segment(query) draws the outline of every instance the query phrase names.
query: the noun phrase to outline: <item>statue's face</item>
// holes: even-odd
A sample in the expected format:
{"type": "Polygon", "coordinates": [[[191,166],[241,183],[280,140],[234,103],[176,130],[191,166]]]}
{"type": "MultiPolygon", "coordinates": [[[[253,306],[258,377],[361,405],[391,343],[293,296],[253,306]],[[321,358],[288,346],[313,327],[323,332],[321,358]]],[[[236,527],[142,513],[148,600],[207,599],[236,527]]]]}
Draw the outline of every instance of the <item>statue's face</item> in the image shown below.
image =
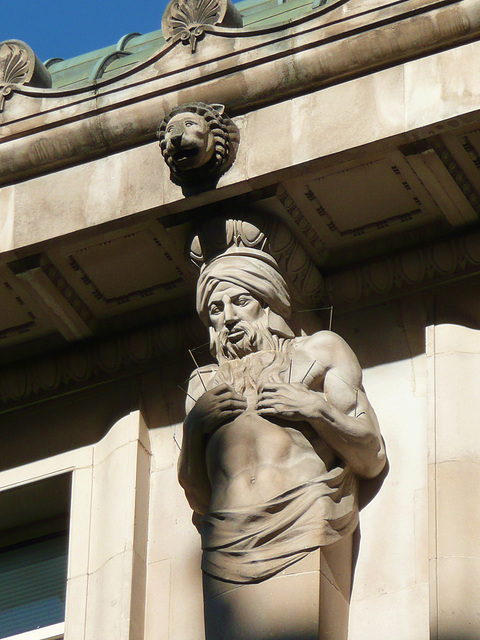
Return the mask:
{"type": "Polygon", "coordinates": [[[257,328],[260,320],[266,316],[266,310],[258,300],[251,295],[246,288],[226,282],[221,282],[217,286],[211,296],[208,305],[210,323],[214,330],[221,344],[226,345],[239,356],[252,351],[254,347],[257,328]]]}
{"type": "Polygon", "coordinates": [[[195,169],[204,165],[212,158],[215,147],[215,142],[214,137],[206,120],[198,114],[185,112],[176,115],[171,118],[166,128],[165,137],[166,144],[165,149],[166,153],[180,169],[185,170],[195,169]]]}
{"type": "Polygon", "coordinates": [[[240,286],[225,282],[221,282],[216,287],[210,298],[208,307],[210,322],[214,329],[218,332],[226,328],[232,342],[238,341],[240,338],[241,329],[237,329],[242,320],[253,323],[259,319],[265,314],[265,310],[259,301],[250,294],[248,290],[240,286]]]}

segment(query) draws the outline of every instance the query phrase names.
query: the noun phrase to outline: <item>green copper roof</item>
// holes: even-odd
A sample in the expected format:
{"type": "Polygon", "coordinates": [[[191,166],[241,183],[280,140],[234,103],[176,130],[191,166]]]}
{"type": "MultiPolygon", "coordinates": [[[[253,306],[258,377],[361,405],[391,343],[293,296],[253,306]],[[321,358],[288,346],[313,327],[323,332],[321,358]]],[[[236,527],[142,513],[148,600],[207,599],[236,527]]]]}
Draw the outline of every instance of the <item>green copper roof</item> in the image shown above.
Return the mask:
{"type": "MultiPolygon", "coordinates": [[[[122,37],[117,44],[67,60],[53,59],[45,63],[52,76],[53,88],[62,89],[69,89],[87,85],[101,78],[106,79],[113,77],[155,54],[166,43],[160,29],[144,35],[133,33],[122,37]]],[[[327,0],[244,0],[235,5],[243,17],[244,27],[258,27],[286,22],[299,16],[303,15],[328,2],[327,0]]]]}

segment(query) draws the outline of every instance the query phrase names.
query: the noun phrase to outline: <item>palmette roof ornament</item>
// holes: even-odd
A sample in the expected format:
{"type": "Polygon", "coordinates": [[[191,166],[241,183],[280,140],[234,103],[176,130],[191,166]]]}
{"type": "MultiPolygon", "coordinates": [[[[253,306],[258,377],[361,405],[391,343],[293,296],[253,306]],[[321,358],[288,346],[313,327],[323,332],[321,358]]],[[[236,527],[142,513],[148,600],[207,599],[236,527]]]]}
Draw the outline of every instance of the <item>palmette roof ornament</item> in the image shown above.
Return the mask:
{"type": "Polygon", "coordinates": [[[190,44],[191,52],[195,53],[198,41],[209,31],[216,26],[239,28],[243,26],[243,21],[241,15],[230,0],[172,0],[168,5],[162,19],[162,33],[167,40],[174,39],[179,39],[185,44],[190,44]]]}
{"type": "Polygon", "coordinates": [[[14,90],[17,86],[26,85],[36,87],[50,88],[52,84],[50,74],[44,65],[42,64],[33,51],[26,43],[18,40],[9,40],[0,43],[0,113],[3,111],[5,100],[14,90]]]}

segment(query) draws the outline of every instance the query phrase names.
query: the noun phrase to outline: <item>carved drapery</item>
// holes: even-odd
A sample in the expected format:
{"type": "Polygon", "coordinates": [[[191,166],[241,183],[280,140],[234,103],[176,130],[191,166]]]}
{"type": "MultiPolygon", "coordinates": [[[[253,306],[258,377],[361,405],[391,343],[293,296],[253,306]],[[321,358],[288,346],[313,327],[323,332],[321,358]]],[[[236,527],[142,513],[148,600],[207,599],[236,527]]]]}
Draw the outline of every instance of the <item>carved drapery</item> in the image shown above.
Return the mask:
{"type": "MultiPolygon", "coordinates": [[[[305,616],[304,606],[306,599],[318,613],[325,596],[301,561],[315,561],[317,550],[339,543],[349,545],[358,523],[358,477],[375,478],[385,466],[385,453],[377,419],[363,389],[361,369],[352,351],[336,333],[315,330],[311,336],[292,324],[292,293],[307,300],[313,282],[316,295],[322,291],[322,278],[290,231],[281,221],[258,214],[254,219],[240,215],[232,219],[217,217],[201,223],[189,251],[200,272],[197,284],[196,310],[209,331],[211,353],[219,363],[198,368],[190,375],[178,477],[190,506],[200,518],[206,640],[259,640],[268,636],[284,640],[296,637],[306,640],[324,636],[325,621],[319,615],[305,616]],[[263,612],[259,623],[244,614],[255,606],[263,612]],[[370,443],[359,450],[357,431],[368,433],[370,443]],[[294,564],[297,570],[292,576],[283,573],[294,564]],[[235,588],[227,594],[224,583],[232,583],[235,588]],[[296,429],[299,423],[307,425],[311,431],[296,429]]],[[[342,602],[342,617],[338,629],[346,630],[348,594],[342,602]]],[[[352,567],[347,558],[335,568],[349,575],[352,567]]],[[[346,640],[346,634],[336,629],[335,640],[346,640]]]]}

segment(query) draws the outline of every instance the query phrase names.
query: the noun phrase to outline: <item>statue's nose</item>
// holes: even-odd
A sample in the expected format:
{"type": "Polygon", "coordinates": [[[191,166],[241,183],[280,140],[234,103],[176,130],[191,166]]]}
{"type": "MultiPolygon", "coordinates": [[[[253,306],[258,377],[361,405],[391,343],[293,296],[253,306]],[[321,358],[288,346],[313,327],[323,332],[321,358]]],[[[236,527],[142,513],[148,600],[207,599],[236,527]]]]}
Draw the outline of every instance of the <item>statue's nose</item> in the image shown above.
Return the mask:
{"type": "Polygon", "coordinates": [[[183,134],[180,132],[173,132],[170,138],[172,143],[175,147],[179,147],[181,145],[183,134]]]}
{"type": "Polygon", "coordinates": [[[235,326],[237,323],[237,319],[232,318],[227,320],[225,320],[225,325],[228,330],[232,330],[235,326]]]}
{"type": "Polygon", "coordinates": [[[227,328],[232,328],[230,327],[234,326],[237,321],[237,319],[235,311],[232,305],[227,303],[224,308],[224,321],[227,328]]]}

